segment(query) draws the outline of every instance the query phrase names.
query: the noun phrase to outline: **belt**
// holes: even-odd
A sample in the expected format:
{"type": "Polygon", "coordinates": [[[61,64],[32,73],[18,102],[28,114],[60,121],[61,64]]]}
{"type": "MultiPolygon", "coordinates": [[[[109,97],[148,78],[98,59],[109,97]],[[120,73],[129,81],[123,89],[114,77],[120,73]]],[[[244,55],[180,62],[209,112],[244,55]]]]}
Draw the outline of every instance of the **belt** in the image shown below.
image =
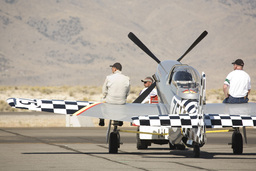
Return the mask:
{"type": "Polygon", "coordinates": [[[235,97],[231,96],[232,98],[239,99],[246,99],[247,97],[248,96],[240,97],[235,97]]]}

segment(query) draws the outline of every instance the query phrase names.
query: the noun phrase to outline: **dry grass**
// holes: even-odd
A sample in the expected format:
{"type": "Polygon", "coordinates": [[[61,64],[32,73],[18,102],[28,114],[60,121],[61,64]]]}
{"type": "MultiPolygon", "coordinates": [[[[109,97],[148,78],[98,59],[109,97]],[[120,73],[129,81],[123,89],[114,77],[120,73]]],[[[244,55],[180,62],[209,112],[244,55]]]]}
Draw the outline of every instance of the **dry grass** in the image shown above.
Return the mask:
{"type": "MultiPolygon", "coordinates": [[[[207,90],[206,93],[206,99],[207,103],[222,103],[223,99],[224,101],[224,97],[223,90],[221,89],[209,89],[211,90],[207,90]]],[[[249,95],[249,102],[256,102],[256,90],[251,90],[250,94],[249,95]]]]}
{"type": "MultiPolygon", "coordinates": [[[[101,87],[93,86],[68,86],[46,87],[26,86],[0,86],[0,112],[25,111],[23,110],[13,109],[6,103],[6,99],[13,97],[18,98],[28,98],[49,99],[72,100],[93,101],[101,101],[102,96],[101,93],[101,87]]],[[[206,95],[207,99],[207,103],[220,103],[223,101],[224,97],[222,89],[212,89],[207,91],[206,95]]],[[[138,96],[143,87],[139,86],[131,87],[130,95],[128,97],[127,102],[130,103],[135,100],[138,96]]],[[[256,90],[252,90],[249,96],[251,102],[256,102],[256,90]]]]}

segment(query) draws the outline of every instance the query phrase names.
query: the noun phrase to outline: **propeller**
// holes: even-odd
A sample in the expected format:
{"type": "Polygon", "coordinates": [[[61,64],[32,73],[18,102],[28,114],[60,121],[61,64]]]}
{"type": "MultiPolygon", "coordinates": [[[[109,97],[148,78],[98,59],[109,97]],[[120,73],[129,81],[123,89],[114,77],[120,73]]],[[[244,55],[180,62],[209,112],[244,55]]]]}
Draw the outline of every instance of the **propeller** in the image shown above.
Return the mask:
{"type": "Polygon", "coordinates": [[[188,49],[177,61],[179,62],[194,48],[205,36],[209,33],[207,31],[204,31],[194,42],[188,49]]]}
{"type": "MultiPolygon", "coordinates": [[[[159,64],[161,65],[161,61],[143,44],[137,37],[136,35],[131,32],[128,35],[129,38],[139,47],[147,54],[159,64]]],[[[194,42],[188,49],[177,61],[180,62],[195,46],[209,33],[206,31],[204,31],[194,42]]],[[[156,86],[156,82],[154,82],[151,86],[146,89],[133,103],[141,103],[148,95],[154,88],[156,86]]]]}
{"type": "Polygon", "coordinates": [[[158,63],[162,62],[146,47],[136,36],[137,35],[134,35],[131,31],[128,35],[129,38],[139,47],[147,54],[158,63]]]}
{"type": "Polygon", "coordinates": [[[156,86],[156,82],[152,83],[154,84],[150,84],[152,85],[146,89],[138,98],[133,101],[133,103],[141,103],[148,95],[155,87],[156,86]]]}

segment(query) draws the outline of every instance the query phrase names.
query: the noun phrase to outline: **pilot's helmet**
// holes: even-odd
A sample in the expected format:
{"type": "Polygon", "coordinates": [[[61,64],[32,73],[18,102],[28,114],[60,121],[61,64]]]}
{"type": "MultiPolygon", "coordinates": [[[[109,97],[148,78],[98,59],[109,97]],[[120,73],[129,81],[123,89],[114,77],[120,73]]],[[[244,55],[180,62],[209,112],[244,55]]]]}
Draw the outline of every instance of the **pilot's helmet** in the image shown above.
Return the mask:
{"type": "Polygon", "coordinates": [[[184,71],[177,71],[174,76],[174,81],[192,81],[192,77],[191,73],[184,71]]]}

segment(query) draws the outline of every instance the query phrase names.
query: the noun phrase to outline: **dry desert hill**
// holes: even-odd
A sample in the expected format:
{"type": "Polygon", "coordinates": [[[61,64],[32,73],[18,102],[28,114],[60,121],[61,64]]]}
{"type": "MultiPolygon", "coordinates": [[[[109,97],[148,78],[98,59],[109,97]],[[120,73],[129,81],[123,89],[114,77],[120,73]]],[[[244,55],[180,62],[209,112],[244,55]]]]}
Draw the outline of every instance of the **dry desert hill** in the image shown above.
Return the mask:
{"type": "Polygon", "coordinates": [[[106,76],[111,72],[109,65],[117,61],[123,63],[123,73],[129,76],[133,85],[141,85],[140,80],[146,76],[154,74],[157,64],[132,42],[127,36],[129,32],[135,33],[160,60],[175,60],[179,58],[199,35],[205,30],[209,32],[208,36],[185,57],[181,62],[193,66],[200,72],[204,71],[207,76],[207,89],[221,88],[226,75],[232,70],[231,62],[238,58],[242,58],[245,63],[245,69],[251,76],[253,89],[255,89],[256,72],[255,68],[256,62],[256,0],[250,0],[171,0],[138,0],[105,0],[84,0],[0,0],[0,85],[20,86],[25,85],[33,86],[90,85],[101,86],[106,76]]]}

